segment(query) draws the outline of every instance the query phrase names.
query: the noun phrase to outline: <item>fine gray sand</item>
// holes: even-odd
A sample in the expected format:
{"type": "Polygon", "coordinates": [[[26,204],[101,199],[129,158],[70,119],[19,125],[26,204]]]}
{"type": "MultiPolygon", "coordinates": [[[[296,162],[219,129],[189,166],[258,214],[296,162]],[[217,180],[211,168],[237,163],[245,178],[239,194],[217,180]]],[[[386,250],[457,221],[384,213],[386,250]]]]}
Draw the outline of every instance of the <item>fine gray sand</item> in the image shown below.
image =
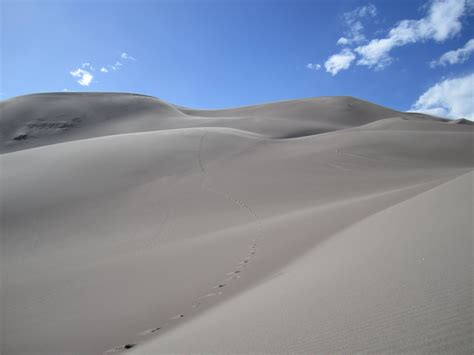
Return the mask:
{"type": "Polygon", "coordinates": [[[350,97],[327,97],[280,102],[225,110],[195,110],[176,106],[152,97],[130,94],[101,94],[58,93],[29,95],[0,102],[1,216],[0,354],[5,355],[28,354],[151,354],[348,353],[473,353],[473,252],[474,126],[464,120],[448,121],[421,114],[403,113],[350,97]]]}

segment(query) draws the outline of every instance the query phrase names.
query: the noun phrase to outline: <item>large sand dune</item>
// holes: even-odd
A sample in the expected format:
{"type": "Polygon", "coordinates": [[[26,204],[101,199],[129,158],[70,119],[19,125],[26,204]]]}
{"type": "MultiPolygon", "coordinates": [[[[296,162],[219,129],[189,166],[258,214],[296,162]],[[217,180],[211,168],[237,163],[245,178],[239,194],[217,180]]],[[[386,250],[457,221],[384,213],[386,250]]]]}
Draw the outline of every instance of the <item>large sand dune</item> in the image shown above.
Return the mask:
{"type": "Polygon", "coordinates": [[[124,352],[137,354],[242,353],[472,353],[473,347],[472,275],[474,126],[447,122],[425,115],[403,113],[349,97],[329,97],[289,101],[225,110],[194,110],[173,105],[151,97],[127,94],[35,94],[0,102],[1,196],[1,354],[95,354],[124,352]]]}

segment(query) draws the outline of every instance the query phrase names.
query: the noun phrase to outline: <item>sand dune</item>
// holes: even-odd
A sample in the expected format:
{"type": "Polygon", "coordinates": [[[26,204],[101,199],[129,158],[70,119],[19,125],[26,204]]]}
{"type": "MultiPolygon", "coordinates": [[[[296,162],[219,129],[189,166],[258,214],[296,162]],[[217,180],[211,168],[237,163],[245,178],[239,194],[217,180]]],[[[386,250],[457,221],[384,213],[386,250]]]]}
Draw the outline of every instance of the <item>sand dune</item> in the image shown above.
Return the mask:
{"type": "Polygon", "coordinates": [[[470,353],[473,346],[472,274],[473,200],[474,133],[471,125],[450,123],[424,115],[402,113],[350,97],[330,97],[289,101],[225,110],[195,110],[176,106],[151,97],[127,94],[63,94],[30,95],[0,102],[2,234],[1,260],[2,354],[205,353],[341,353],[365,352],[470,353]]]}
{"type": "Polygon", "coordinates": [[[56,143],[110,135],[182,128],[203,127],[215,127],[234,128],[265,135],[270,138],[283,138],[305,136],[358,126],[389,117],[416,118],[425,119],[429,116],[402,113],[350,97],[326,97],[311,99],[296,100],[224,110],[193,110],[173,105],[152,97],[132,94],[72,93],[58,93],[54,94],[38,94],[19,97],[1,102],[2,119],[0,123],[1,152],[9,152],[56,143]]]}

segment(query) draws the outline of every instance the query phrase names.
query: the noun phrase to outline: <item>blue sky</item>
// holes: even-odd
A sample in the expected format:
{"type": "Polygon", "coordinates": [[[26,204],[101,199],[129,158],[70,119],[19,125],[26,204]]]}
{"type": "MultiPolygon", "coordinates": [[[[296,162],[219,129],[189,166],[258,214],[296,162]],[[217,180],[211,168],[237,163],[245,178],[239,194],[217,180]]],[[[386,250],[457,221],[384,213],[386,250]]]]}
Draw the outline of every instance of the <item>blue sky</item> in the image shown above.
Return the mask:
{"type": "Polygon", "coordinates": [[[474,79],[474,36],[474,0],[370,0],[265,0],[213,1],[209,0],[83,1],[63,0],[23,1],[3,0],[1,6],[2,53],[0,90],[2,99],[35,92],[80,91],[136,92],[156,96],[173,103],[196,108],[221,108],[288,99],[332,95],[351,95],[400,110],[418,110],[445,116],[474,118],[473,87],[474,79]]]}

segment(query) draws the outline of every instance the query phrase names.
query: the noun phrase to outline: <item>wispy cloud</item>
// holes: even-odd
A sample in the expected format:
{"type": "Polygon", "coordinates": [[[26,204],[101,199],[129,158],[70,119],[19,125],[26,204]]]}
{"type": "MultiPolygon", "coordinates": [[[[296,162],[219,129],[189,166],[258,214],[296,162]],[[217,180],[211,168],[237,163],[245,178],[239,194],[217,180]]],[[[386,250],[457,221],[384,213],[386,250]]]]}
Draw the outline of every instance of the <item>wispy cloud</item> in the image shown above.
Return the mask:
{"type": "Polygon", "coordinates": [[[437,66],[445,66],[449,64],[451,65],[456,64],[460,64],[468,60],[471,55],[474,51],[474,39],[471,39],[461,48],[454,50],[449,51],[445,53],[437,60],[432,61],[429,65],[433,68],[437,66]]]}
{"type": "Polygon", "coordinates": [[[108,69],[104,67],[101,67],[100,72],[104,73],[108,73],[108,69]]]}
{"type": "Polygon", "coordinates": [[[133,57],[124,52],[123,52],[120,57],[123,59],[128,60],[136,61],[137,60],[133,57]]]}
{"type": "Polygon", "coordinates": [[[414,112],[421,112],[443,117],[454,118],[466,118],[474,121],[474,72],[465,76],[443,80],[437,83],[420,96],[410,110],[414,112]]]}
{"type": "MultiPolygon", "coordinates": [[[[382,69],[391,63],[393,59],[390,55],[392,49],[412,43],[429,40],[441,42],[453,37],[461,31],[462,27],[462,18],[470,9],[474,8],[474,0],[433,0],[427,12],[426,16],[418,20],[403,20],[397,23],[394,27],[390,29],[385,37],[373,39],[367,44],[356,47],[351,53],[358,56],[357,64],[378,70],[382,69]]],[[[350,56],[346,55],[346,65],[335,71],[333,66],[329,65],[330,71],[326,65],[326,70],[333,75],[342,70],[350,67],[355,58],[349,61],[350,56]]],[[[343,37],[337,43],[347,45],[354,43],[354,41],[343,37]]],[[[326,63],[331,64],[336,59],[340,59],[341,53],[330,57],[326,63]]],[[[364,13],[370,13],[367,9],[364,13]]]]}
{"type": "Polygon", "coordinates": [[[94,70],[94,69],[91,64],[92,63],[86,62],[82,64],[82,68],[87,68],[87,70],[95,71],[94,70]]]}
{"type": "Polygon", "coordinates": [[[363,32],[364,28],[362,21],[367,18],[375,17],[377,14],[377,9],[373,4],[369,4],[365,6],[359,7],[354,10],[343,14],[343,19],[348,29],[345,33],[344,37],[338,38],[337,44],[341,45],[358,44],[365,42],[366,38],[363,32]]]}
{"type": "Polygon", "coordinates": [[[84,69],[78,68],[70,72],[70,75],[77,79],[76,81],[82,86],[89,86],[91,83],[93,79],[93,75],[88,71],[84,69]]]}
{"type": "Polygon", "coordinates": [[[355,58],[355,55],[350,49],[346,48],[339,53],[331,56],[324,64],[326,71],[330,73],[334,76],[340,71],[349,68],[352,62],[355,58]]]}
{"type": "Polygon", "coordinates": [[[319,64],[312,63],[308,63],[305,67],[310,70],[317,70],[321,69],[321,65],[319,64]]]}
{"type": "Polygon", "coordinates": [[[119,61],[115,61],[117,62],[113,65],[108,65],[108,67],[114,71],[118,70],[123,64],[119,61]]]}

